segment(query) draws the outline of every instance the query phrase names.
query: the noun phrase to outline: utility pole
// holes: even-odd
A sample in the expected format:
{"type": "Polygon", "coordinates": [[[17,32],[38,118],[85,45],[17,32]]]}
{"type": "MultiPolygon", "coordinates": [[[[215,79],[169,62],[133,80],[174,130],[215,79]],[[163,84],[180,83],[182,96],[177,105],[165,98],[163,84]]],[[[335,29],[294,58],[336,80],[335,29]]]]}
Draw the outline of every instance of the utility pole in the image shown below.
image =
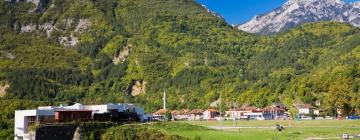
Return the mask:
{"type": "Polygon", "coordinates": [[[221,91],[220,93],[220,129],[222,129],[222,117],[221,113],[222,107],[222,102],[221,91]]]}
{"type": "Polygon", "coordinates": [[[165,111],[166,107],[166,93],[164,89],[163,98],[163,108],[165,111]]]}
{"type": "Polygon", "coordinates": [[[233,98],[233,117],[235,126],[236,126],[236,122],[235,111],[235,98],[233,98]]]}

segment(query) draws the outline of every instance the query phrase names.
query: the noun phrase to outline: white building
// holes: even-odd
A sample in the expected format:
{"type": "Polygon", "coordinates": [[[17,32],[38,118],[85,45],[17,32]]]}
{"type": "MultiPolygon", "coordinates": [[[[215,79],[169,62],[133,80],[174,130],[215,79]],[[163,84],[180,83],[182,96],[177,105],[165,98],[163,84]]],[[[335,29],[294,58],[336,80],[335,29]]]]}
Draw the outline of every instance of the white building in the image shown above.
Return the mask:
{"type": "Polygon", "coordinates": [[[312,105],[308,104],[299,104],[301,105],[297,105],[298,113],[300,115],[313,115],[314,113],[315,106],[314,108],[312,105]]]}
{"type": "Polygon", "coordinates": [[[29,125],[41,122],[42,121],[46,121],[46,119],[55,117],[54,116],[54,109],[52,108],[43,108],[43,107],[38,109],[32,110],[19,110],[15,111],[15,122],[14,126],[15,140],[20,140],[25,139],[23,140],[30,139],[34,139],[28,134],[29,125]]]}
{"type": "Polygon", "coordinates": [[[215,120],[216,117],[220,116],[220,114],[217,110],[213,109],[208,109],[204,111],[203,114],[203,119],[206,120],[215,120]]]}
{"type": "Polygon", "coordinates": [[[253,112],[251,113],[244,113],[244,116],[251,120],[265,120],[265,119],[262,112],[253,112]]]}
{"type": "Polygon", "coordinates": [[[188,114],[188,116],[187,116],[189,121],[199,121],[204,119],[204,115],[203,112],[205,112],[201,109],[193,109],[193,110],[186,114],[188,114]]]}
{"type": "Polygon", "coordinates": [[[37,109],[31,110],[16,110],[15,113],[15,118],[14,133],[15,135],[14,140],[29,140],[34,139],[34,136],[30,135],[29,132],[29,126],[33,124],[39,124],[48,122],[52,122],[53,124],[54,120],[55,112],[61,110],[90,110],[92,113],[92,117],[93,117],[95,113],[101,114],[104,113],[108,113],[112,111],[121,112],[132,111],[136,113],[141,121],[148,121],[149,119],[149,115],[145,113],[145,112],[142,107],[138,107],[132,104],[116,104],[94,105],[84,105],[77,103],[71,106],[52,106],[38,107],[37,109]]]}
{"type": "Polygon", "coordinates": [[[244,119],[248,119],[248,116],[245,116],[245,113],[248,113],[259,112],[259,109],[255,107],[243,107],[239,108],[234,110],[235,109],[231,109],[227,111],[226,112],[225,116],[229,118],[237,120],[244,119]]]}

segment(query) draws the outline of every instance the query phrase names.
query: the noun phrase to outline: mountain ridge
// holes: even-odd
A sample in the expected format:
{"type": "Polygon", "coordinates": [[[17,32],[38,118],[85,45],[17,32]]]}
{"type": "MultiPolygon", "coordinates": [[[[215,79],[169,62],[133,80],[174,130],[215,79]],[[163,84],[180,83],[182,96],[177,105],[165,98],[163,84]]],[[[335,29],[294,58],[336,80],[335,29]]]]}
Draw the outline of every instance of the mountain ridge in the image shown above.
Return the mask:
{"type": "Polygon", "coordinates": [[[234,26],[238,29],[251,33],[265,34],[272,34],[288,30],[302,24],[311,22],[326,21],[335,21],[349,23],[356,27],[360,27],[360,17],[358,14],[360,11],[359,2],[355,2],[351,4],[347,4],[342,0],[289,0],[280,7],[268,13],[256,16],[246,23],[234,26]]]}

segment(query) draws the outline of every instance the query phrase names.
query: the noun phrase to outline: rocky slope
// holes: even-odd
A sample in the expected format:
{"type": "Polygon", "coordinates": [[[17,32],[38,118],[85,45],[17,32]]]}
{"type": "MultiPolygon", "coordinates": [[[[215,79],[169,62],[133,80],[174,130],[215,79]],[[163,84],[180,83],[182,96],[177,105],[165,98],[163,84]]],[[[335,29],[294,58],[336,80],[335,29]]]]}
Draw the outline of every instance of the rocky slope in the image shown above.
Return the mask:
{"type": "Polygon", "coordinates": [[[289,0],[283,5],[279,8],[274,10],[269,13],[262,15],[256,16],[251,20],[247,23],[236,26],[239,29],[248,32],[252,33],[267,34],[272,34],[290,29],[302,24],[311,22],[328,21],[334,21],[348,23],[352,24],[353,26],[360,27],[360,1],[352,4],[348,4],[341,0],[289,0]]]}

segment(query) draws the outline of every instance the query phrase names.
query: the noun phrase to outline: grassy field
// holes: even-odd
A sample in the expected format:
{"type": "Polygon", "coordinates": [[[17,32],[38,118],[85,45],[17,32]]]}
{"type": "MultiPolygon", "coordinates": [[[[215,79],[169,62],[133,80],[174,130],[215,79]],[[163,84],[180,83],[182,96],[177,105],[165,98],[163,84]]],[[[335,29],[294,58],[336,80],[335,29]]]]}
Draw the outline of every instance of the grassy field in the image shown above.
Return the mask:
{"type": "Polygon", "coordinates": [[[184,123],[206,127],[198,127],[195,129],[191,129],[189,130],[185,128],[183,129],[165,129],[169,133],[175,134],[191,138],[201,138],[201,140],[273,140],[277,139],[282,140],[289,140],[317,138],[329,138],[340,137],[344,133],[348,133],[352,135],[356,135],[360,134],[360,121],[344,120],[313,120],[311,121],[238,121],[235,123],[232,121],[222,122],[212,121],[208,122],[204,121],[188,122],[179,122],[184,123]],[[284,126],[285,130],[281,133],[273,128],[276,124],[280,124],[284,126]],[[218,127],[223,126],[223,130],[208,129],[206,128],[213,127],[218,127]],[[245,127],[247,128],[226,129],[224,128],[235,126],[235,125],[239,127],[245,127]],[[260,127],[262,128],[255,128],[260,127]]]}

